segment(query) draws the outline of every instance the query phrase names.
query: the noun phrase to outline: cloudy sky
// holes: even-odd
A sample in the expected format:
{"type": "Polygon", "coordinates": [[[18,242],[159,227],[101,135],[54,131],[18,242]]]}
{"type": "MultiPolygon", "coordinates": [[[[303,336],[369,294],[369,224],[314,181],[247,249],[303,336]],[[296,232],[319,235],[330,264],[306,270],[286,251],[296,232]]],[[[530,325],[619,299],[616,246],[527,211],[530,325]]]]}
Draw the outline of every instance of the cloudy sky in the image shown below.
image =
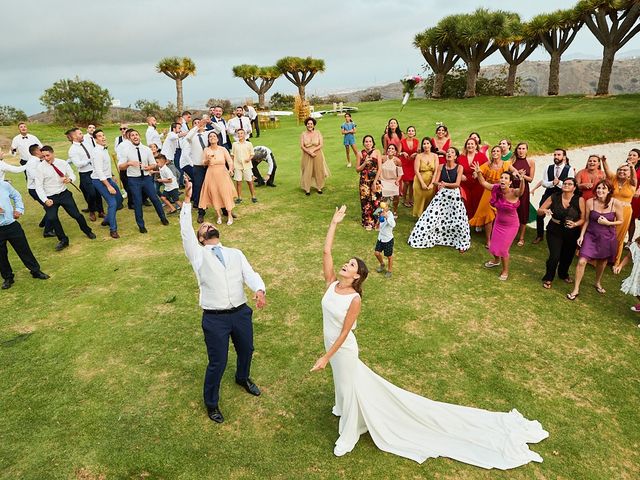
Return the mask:
{"type": "MultiPolygon", "coordinates": [[[[535,2],[458,0],[446,2],[433,0],[353,0],[349,1],[245,0],[240,2],[199,0],[180,1],[114,0],[107,2],[79,2],[67,0],[30,0],[26,2],[3,2],[3,40],[0,44],[1,71],[0,76],[0,105],[12,105],[32,114],[42,110],[38,98],[55,80],[77,76],[98,82],[126,107],[141,98],[175,102],[175,83],[153,69],[158,60],[166,56],[190,56],[196,63],[197,75],[184,81],[185,105],[200,106],[211,97],[238,100],[253,95],[241,80],[232,77],[231,66],[244,63],[270,65],[283,56],[312,56],[326,60],[326,72],[314,78],[306,91],[318,94],[393,82],[406,74],[421,73],[424,60],[411,43],[415,34],[436,24],[442,16],[471,11],[479,6],[516,11],[525,20],[543,12],[575,5],[575,0],[540,0],[535,2]]],[[[584,27],[563,58],[589,58],[601,55],[601,46],[584,27]]],[[[281,77],[270,92],[294,93],[295,88],[281,77]]],[[[639,35],[625,46],[623,53],[640,49],[639,35]]],[[[529,59],[546,60],[549,56],[540,48],[529,59]]],[[[491,58],[487,63],[502,63],[499,55],[491,58]]]]}

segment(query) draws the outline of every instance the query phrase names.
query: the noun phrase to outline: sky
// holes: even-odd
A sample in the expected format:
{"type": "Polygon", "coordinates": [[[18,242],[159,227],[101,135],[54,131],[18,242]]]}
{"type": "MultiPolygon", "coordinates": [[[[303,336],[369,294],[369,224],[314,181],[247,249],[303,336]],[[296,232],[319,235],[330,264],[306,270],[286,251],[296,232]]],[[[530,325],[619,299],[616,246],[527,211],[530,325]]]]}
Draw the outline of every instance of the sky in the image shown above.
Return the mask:
{"type": "MultiPolygon", "coordinates": [[[[163,105],[176,98],[174,81],[154,70],[158,60],[168,56],[188,56],[194,60],[198,73],[184,81],[185,106],[200,107],[210,98],[227,98],[236,101],[256,97],[242,80],[232,77],[232,66],[242,64],[272,65],[283,56],[310,56],[325,60],[326,71],[313,79],[307,88],[307,94],[323,94],[391,83],[405,75],[422,73],[425,61],[412,44],[415,34],[433,26],[445,15],[470,12],[479,7],[515,11],[526,21],[537,14],[572,7],[576,0],[541,0],[529,2],[495,0],[489,3],[470,0],[439,1],[433,0],[384,1],[380,0],[322,1],[280,0],[246,0],[239,2],[192,0],[182,2],[162,0],[111,0],[107,2],[79,2],[67,0],[30,0],[26,2],[3,2],[3,38],[0,44],[0,105],[10,105],[23,110],[29,115],[44,110],[38,98],[58,79],[78,77],[94,81],[106,89],[124,106],[132,105],[139,99],[157,100],[163,105]]],[[[597,58],[603,49],[585,26],[562,58],[597,58]]],[[[281,76],[269,92],[294,93],[296,88],[281,76]]],[[[640,50],[640,35],[628,42],[620,54],[640,50]]],[[[548,60],[548,54],[541,46],[529,60],[548,60]]],[[[495,53],[484,64],[502,63],[501,55],[495,53]]]]}

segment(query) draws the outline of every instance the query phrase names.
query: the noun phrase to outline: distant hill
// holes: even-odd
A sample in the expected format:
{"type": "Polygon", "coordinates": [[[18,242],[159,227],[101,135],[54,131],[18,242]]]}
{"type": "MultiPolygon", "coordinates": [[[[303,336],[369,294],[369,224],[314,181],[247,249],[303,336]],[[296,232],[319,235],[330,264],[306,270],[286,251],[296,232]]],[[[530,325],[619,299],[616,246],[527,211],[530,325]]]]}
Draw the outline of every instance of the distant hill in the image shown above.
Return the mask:
{"type": "MultiPolygon", "coordinates": [[[[601,60],[572,60],[561,62],[560,73],[560,94],[595,94],[600,71],[601,60]]],[[[640,56],[632,58],[616,60],[613,67],[610,85],[610,94],[624,94],[640,92],[640,56]]],[[[519,66],[518,73],[525,95],[546,95],[548,85],[549,61],[536,61],[534,62],[525,62],[519,66]]],[[[365,94],[378,91],[384,99],[396,99],[402,97],[402,86],[399,81],[385,85],[360,90],[333,92],[339,96],[345,98],[347,102],[356,102],[365,94]]],[[[488,78],[506,73],[507,64],[498,64],[482,68],[480,74],[488,78]]],[[[414,93],[416,97],[424,97],[424,90],[419,86],[414,93]]]]}

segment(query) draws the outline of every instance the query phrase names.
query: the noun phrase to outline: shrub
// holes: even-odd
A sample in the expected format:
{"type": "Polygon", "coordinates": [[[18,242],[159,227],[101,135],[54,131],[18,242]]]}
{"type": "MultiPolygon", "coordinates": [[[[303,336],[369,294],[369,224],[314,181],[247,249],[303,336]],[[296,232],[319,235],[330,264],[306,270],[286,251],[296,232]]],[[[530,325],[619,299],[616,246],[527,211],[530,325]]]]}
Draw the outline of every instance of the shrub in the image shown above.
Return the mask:
{"type": "Polygon", "coordinates": [[[17,123],[21,121],[27,121],[27,116],[24,111],[15,108],[15,107],[4,105],[0,105],[0,125],[12,125],[17,123]]]}
{"type": "Polygon", "coordinates": [[[45,90],[39,101],[49,110],[53,111],[55,120],[60,124],[73,125],[87,125],[91,123],[100,123],[108,112],[112,99],[108,90],[89,80],[80,80],[77,76],[73,79],[63,79],[56,82],[49,88],[45,90]]]}
{"type": "Polygon", "coordinates": [[[218,105],[222,106],[223,110],[225,113],[229,113],[232,111],[233,107],[231,101],[227,99],[222,99],[210,98],[206,103],[207,108],[210,108],[215,106],[218,105]]]}
{"type": "Polygon", "coordinates": [[[271,109],[279,110],[286,109],[292,109],[294,105],[295,99],[293,95],[287,95],[276,92],[270,97],[269,104],[271,109]]]}
{"type": "Polygon", "coordinates": [[[138,99],[134,105],[136,109],[140,110],[141,113],[145,118],[149,116],[159,116],[162,109],[158,101],[154,100],[138,99]]]}
{"type": "MultiPolygon", "coordinates": [[[[442,98],[464,98],[464,94],[466,90],[466,82],[467,68],[460,66],[456,66],[445,75],[442,91],[442,98]]],[[[507,69],[504,65],[498,74],[494,78],[478,77],[476,87],[476,94],[479,96],[503,96],[506,94],[507,74],[507,69]]],[[[427,97],[431,97],[435,76],[432,72],[427,77],[423,84],[424,91],[427,97]]],[[[514,95],[523,94],[520,77],[516,77],[514,95]]]]}
{"type": "Polygon", "coordinates": [[[375,90],[367,92],[360,96],[360,102],[371,102],[380,101],[384,98],[383,97],[381,92],[377,90],[375,90]]]}

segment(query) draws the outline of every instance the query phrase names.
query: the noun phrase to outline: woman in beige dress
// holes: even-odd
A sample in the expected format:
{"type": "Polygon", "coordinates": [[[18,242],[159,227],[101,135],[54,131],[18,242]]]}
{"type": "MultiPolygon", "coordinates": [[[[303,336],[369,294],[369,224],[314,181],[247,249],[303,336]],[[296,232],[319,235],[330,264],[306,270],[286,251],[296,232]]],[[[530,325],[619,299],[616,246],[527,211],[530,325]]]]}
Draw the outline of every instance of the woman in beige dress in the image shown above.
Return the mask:
{"type": "Polygon", "coordinates": [[[439,165],[439,157],[432,150],[432,144],[429,138],[425,137],[422,140],[419,152],[415,158],[414,165],[414,169],[416,173],[413,184],[414,197],[414,201],[412,213],[414,217],[420,217],[429,204],[436,192],[433,183],[434,174],[439,165]]]}
{"type": "Polygon", "coordinates": [[[228,213],[228,225],[233,224],[233,216],[231,213],[235,205],[236,192],[230,177],[234,172],[233,162],[228,152],[225,148],[218,145],[218,138],[215,132],[211,131],[208,136],[209,146],[203,150],[203,164],[207,169],[200,195],[199,208],[204,209],[211,206],[214,208],[217,214],[217,224],[222,224],[222,208],[226,208],[228,213]]]}
{"type": "Polygon", "coordinates": [[[329,173],[322,149],[323,147],[323,138],[320,132],[315,130],[316,120],[310,117],[305,120],[306,129],[301,135],[300,144],[302,152],[301,167],[301,186],[307,196],[310,195],[310,190],[313,185],[317,190],[318,194],[322,195],[326,177],[328,177],[329,173]]]}

